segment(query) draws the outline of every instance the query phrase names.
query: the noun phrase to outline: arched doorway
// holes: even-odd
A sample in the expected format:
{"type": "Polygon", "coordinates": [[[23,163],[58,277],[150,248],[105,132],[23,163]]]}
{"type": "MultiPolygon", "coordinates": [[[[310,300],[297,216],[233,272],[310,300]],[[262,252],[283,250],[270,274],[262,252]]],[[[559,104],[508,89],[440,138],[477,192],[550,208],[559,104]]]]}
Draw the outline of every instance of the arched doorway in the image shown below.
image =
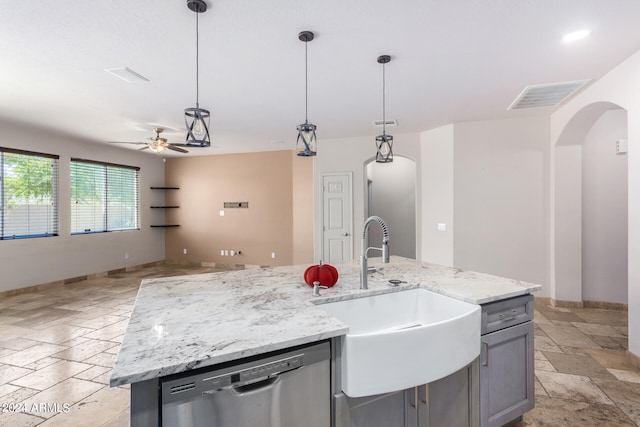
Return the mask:
{"type": "MultiPolygon", "coordinates": [[[[403,256],[407,258],[416,259],[416,165],[415,160],[395,154],[393,163],[376,163],[374,159],[367,161],[364,166],[366,188],[365,195],[365,216],[377,215],[384,219],[389,228],[391,255],[403,256]]],[[[382,238],[381,233],[378,227],[372,227],[369,231],[368,237],[372,245],[378,246],[382,238]]],[[[380,256],[377,252],[373,251],[371,256],[380,256]]]]}
{"type": "Polygon", "coordinates": [[[615,308],[626,305],[628,300],[628,257],[627,160],[626,153],[616,153],[616,144],[627,139],[627,112],[617,105],[606,102],[598,102],[583,108],[571,119],[563,130],[553,150],[554,165],[553,236],[554,252],[551,296],[558,304],[593,305],[615,308]]]}

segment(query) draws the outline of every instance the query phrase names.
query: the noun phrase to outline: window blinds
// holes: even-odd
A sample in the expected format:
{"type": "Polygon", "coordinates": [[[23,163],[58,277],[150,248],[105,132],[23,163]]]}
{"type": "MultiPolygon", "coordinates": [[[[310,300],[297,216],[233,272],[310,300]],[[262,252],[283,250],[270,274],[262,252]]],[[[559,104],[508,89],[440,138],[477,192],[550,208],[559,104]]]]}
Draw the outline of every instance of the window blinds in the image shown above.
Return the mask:
{"type": "Polygon", "coordinates": [[[12,239],[54,236],[58,235],[57,198],[58,156],[5,148],[0,148],[0,240],[12,239]]]}
{"type": "Polygon", "coordinates": [[[71,159],[71,233],[76,234],[139,229],[139,168],[79,159],[71,159]]]}

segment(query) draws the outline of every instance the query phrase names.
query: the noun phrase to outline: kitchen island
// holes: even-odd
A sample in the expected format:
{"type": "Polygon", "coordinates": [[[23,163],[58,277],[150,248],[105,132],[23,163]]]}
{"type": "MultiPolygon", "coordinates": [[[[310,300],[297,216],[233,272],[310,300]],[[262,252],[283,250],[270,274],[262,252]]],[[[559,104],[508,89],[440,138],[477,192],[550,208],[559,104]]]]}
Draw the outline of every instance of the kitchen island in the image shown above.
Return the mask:
{"type": "Polygon", "coordinates": [[[132,397],[132,426],[145,424],[142,419],[153,418],[153,405],[158,410],[157,382],[159,378],[204,367],[210,367],[254,356],[343,336],[348,332],[348,326],[326,313],[318,304],[416,288],[423,288],[474,304],[483,304],[529,294],[540,289],[539,285],[490,275],[423,263],[392,256],[390,264],[382,264],[374,258],[370,264],[377,270],[369,275],[369,290],[359,290],[359,266],[356,261],[337,265],[340,276],[337,285],[329,289],[322,289],[320,297],[314,297],[302,278],[305,266],[289,266],[241,270],[197,275],[144,280],[140,288],[128,327],[113,369],[110,386],[132,384],[132,394],[147,395],[142,403],[132,397]],[[391,278],[405,282],[394,288],[389,285],[391,278]],[[135,419],[141,410],[145,415],[135,419]]]}

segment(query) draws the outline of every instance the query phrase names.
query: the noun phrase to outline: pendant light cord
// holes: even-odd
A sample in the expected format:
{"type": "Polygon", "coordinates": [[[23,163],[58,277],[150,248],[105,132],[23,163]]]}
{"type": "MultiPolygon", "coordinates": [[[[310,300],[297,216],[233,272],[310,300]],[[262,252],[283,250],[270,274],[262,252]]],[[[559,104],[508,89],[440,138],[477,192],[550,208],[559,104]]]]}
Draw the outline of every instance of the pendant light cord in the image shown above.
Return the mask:
{"type": "Polygon", "coordinates": [[[308,56],[307,49],[308,41],[305,41],[305,123],[308,123],[308,56]]]}
{"type": "Polygon", "coordinates": [[[385,107],[386,103],[385,88],[385,63],[383,63],[383,68],[382,72],[383,76],[382,88],[383,96],[383,135],[386,135],[386,111],[385,107]]]}
{"type": "Polygon", "coordinates": [[[196,89],[197,87],[196,96],[196,108],[199,108],[199,13],[196,13],[196,89]]]}

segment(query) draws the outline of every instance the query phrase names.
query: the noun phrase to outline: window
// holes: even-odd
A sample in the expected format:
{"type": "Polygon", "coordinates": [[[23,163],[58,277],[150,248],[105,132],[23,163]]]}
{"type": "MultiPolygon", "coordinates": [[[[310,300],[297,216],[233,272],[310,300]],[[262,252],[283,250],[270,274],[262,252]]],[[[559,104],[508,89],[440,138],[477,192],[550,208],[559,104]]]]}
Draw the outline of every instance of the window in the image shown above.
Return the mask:
{"type": "Polygon", "coordinates": [[[0,240],[36,237],[58,236],[57,208],[57,178],[58,156],[24,151],[0,147],[0,240]]]}
{"type": "Polygon", "coordinates": [[[71,233],[76,234],[139,229],[139,168],[71,158],[71,233]]]}

